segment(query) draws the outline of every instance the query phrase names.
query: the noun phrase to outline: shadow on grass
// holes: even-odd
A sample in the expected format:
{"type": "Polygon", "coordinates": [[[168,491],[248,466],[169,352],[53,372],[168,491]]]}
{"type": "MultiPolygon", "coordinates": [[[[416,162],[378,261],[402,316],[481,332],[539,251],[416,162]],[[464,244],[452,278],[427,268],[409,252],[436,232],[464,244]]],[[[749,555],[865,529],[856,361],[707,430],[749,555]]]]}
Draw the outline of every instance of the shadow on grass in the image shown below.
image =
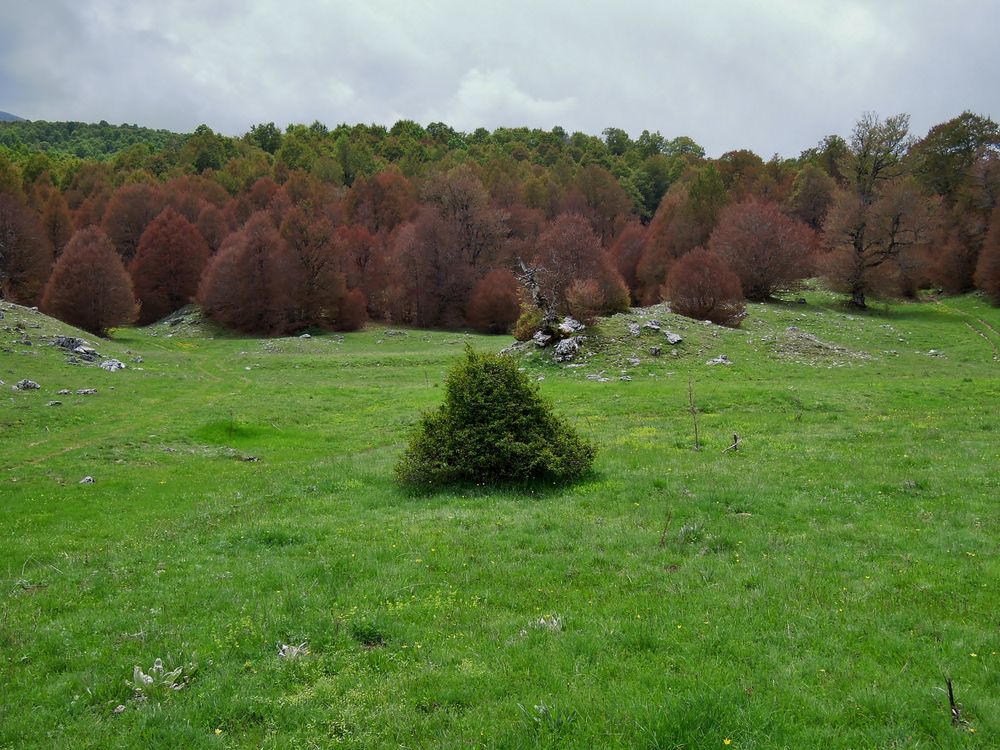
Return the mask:
{"type": "Polygon", "coordinates": [[[593,469],[575,478],[562,480],[541,478],[487,482],[460,481],[426,485],[406,484],[396,481],[392,483],[398,495],[410,499],[436,499],[457,496],[469,499],[493,499],[507,497],[528,497],[540,499],[556,496],[573,486],[601,480],[602,475],[593,469]]]}

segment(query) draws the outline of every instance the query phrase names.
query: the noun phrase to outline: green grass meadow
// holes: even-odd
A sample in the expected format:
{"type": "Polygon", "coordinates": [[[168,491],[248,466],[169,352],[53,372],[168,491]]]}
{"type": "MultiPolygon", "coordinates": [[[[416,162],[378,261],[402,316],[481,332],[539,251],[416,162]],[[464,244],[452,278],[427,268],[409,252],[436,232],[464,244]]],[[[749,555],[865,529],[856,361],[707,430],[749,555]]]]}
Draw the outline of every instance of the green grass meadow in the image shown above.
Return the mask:
{"type": "Polygon", "coordinates": [[[466,347],[497,352],[507,338],[370,327],[360,333],[266,340],[223,336],[202,325],[119,330],[108,342],[85,336],[102,354],[127,362],[121,373],[73,364],[46,337],[72,330],[35,312],[5,304],[0,327],[0,649],[0,748],[803,748],[997,748],[1000,733],[1000,311],[974,296],[849,311],[830,295],[814,289],[805,304],[751,305],[742,330],[721,329],[653,310],[602,320],[574,368],[533,352],[522,361],[544,396],[599,448],[594,473],[571,486],[461,487],[419,495],[396,486],[392,469],[420,413],[442,402],[444,376],[466,347]],[[625,328],[652,315],[685,338],[675,349],[649,329],[637,340],[625,328]],[[181,690],[155,684],[135,692],[134,667],[149,673],[158,658],[181,690]],[[945,685],[950,677],[962,713],[953,725],[945,685]],[[694,450],[689,383],[696,403],[701,450],[694,450]],[[279,645],[306,646],[297,657],[280,657],[279,645]],[[38,381],[40,390],[12,390],[21,377],[38,381]],[[732,366],[704,364],[724,352],[732,366]]]}

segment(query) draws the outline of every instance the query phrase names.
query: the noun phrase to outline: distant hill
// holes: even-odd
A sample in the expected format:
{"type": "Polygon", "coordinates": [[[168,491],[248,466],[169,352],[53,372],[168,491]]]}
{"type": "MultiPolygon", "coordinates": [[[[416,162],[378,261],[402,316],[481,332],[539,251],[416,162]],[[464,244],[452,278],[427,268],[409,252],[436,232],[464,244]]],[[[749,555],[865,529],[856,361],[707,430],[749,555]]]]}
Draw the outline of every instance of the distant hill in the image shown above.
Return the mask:
{"type": "Polygon", "coordinates": [[[154,151],[179,147],[187,139],[187,135],[126,124],[113,125],[103,121],[99,123],[30,121],[0,112],[0,147],[5,147],[16,154],[23,153],[45,152],[53,155],[64,154],[87,159],[105,160],[136,144],[144,144],[154,151]]]}
{"type": "Polygon", "coordinates": [[[0,122],[15,122],[24,121],[24,118],[19,117],[8,112],[0,111],[0,122]]]}

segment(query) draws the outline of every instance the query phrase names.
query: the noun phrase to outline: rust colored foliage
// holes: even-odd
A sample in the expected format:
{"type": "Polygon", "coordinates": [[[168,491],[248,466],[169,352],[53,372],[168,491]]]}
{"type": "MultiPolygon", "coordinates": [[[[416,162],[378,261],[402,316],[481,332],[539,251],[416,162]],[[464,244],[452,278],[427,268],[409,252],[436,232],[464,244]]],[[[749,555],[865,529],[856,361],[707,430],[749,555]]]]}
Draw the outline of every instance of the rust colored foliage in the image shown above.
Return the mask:
{"type": "Polygon", "coordinates": [[[136,319],[137,309],[131,280],[112,242],[103,231],[94,226],[78,231],[73,235],[56,264],[45,288],[40,307],[45,313],[97,335],[105,335],[110,328],[131,323],[136,319]]]}
{"type": "Polygon", "coordinates": [[[486,333],[508,333],[520,315],[519,284],[511,272],[501,269],[497,269],[490,272],[478,282],[472,293],[467,309],[467,319],[470,326],[479,331],[486,333]]]}
{"type": "Polygon", "coordinates": [[[911,180],[897,180],[887,185],[869,202],[854,191],[837,191],[824,226],[823,243],[830,251],[818,259],[819,270],[831,288],[849,295],[854,306],[865,308],[867,296],[883,297],[900,295],[910,285],[908,280],[921,272],[916,263],[927,243],[938,231],[939,215],[935,204],[922,196],[911,180]]]}
{"type": "Polygon", "coordinates": [[[414,215],[416,207],[416,193],[408,179],[396,170],[386,170],[366,179],[362,174],[355,180],[347,194],[346,201],[347,213],[352,223],[362,225],[371,233],[389,232],[414,215]]]}
{"type": "Polygon", "coordinates": [[[637,270],[644,249],[646,238],[646,228],[638,222],[634,222],[627,225],[619,235],[610,249],[609,253],[613,264],[630,291],[632,301],[638,304],[639,282],[637,270]]]}
{"type": "Polygon", "coordinates": [[[727,200],[721,177],[714,167],[709,166],[700,169],[683,184],[676,184],[664,196],[649,226],[645,247],[637,268],[639,296],[644,305],[659,302],[661,289],[672,264],[691,249],[706,243],[717,222],[720,213],[727,200]]]}
{"type": "Polygon", "coordinates": [[[233,229],[230,219],[230,214],[225,207],[221,208],[209,204],[204,205],[197,218],[196,226],[212,253],[217,252],[224,240],[233,229]]]}
{"type": "Polygon", "coordinates": [[[289,330],[299,330],[312,325],[346,330],[359,327],[364,321],[364,315],[358,311],[358,296],[364,302],[363,291],[349,297],[346,275],[342,269],[342,259],[338,257],[334,228],[331,222],[325,218],[314,218],[302,208],[295,206],[286,213],[279,232],[290,250],[292,292],[294,304],[289,320],[289,330]]]}
{"type": "Polygon", "coordinates": [[[48,237],[36,214],[10,193],[0,193],[0,293],[4,298],[25,305],[35,304],[52,267],[53,259],[53,249],[48,237]]]}
{"type": "Polygon", "coordinates": [[[130,262],[134,256],[142,234],[151,221],[162,211],[163,204],[159,189],[151,184],[125,184],[114,193],[108,203],[102,222],[102,228],[114,244],[125,263],[130,262]]]}
{"type": "Polygon", "coordinates": [[[1000,306],[1000,205],[993,212],[989,230],[979,257],[975,274],[975,285],[988,296],[994,305],[1000,306]]]}
{"type": "Polygon", "coordinates": [[[41,220],[45,231],[57,255],[61,253],[73,232],[73,220],[66,201],[62,194],[54,189],[46,199],[41,209],[41,220]]]}
{"type": "Polygon", "coordinates": [[[197,294],[197,299],[207,317],[226,328],[256,334],[278,334],[289,330],[294,299],[293,279],[294,267],[290,250],[266,212],[261,211],[252,215],[241,229],[227,238],[204,272],[197,294]]]}
{"type": "Polygon", "coordinates": [[[815,247],[815,236],[808,226],[787,216],[776,204],[752,199],[723,209],[717,226],[710,237],[707,249],[719,254],[740,279],[745,298],[756,301],[770,300],[777,291],[791,288],[808,274],[810,269],[809,258],[815,247]]]}
{"type": "Polygon", "coordinates": [[[129,268],[140,305],[139,323],[144,324],[156,321],[189,303],[197,292],[199,280],[210,256],[208,245],[195,227],[182,215],[170,207],[151,222],[141,236],[136,255],[129,268]]]}
{"type": "Polygon", "coordinates": [[[591,280],[596,284],[598,299],[592,300],[600,314],[625,310],[628,306],[628,290],[587,220],[579,214],[571,213],[558,216],[538,238],[536,255],[533,264],[538,269],[536,275],[540,290],[548,305],[559,312],[569,312],[568,291],[575,282],[591,280]]]}
{"type": "Polygon", "coordinates": [[[703,248],[696,248],[682,257],[671,267],[663,292],[673,312],[699,320],[709,320],[721,325],[737,327],[745,315],[745,304],[739,278],[718,254],[703,248]]]}

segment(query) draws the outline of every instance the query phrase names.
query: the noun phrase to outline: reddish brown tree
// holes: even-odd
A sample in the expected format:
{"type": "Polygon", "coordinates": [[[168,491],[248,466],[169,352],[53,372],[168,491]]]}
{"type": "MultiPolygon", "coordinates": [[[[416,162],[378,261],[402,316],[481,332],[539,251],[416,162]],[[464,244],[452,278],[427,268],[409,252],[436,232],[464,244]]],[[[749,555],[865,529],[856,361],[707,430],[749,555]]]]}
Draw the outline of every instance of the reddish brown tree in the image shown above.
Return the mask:
{"type": "Polygon", "coordinates": [[[576,186],[583,198],[585,215],[600,238],[603,246],[608,247],[627,223],[633,212],[633,202],[612,174],[602,167],[590,164],[582,169],[576,179],[576,186]]]}
{"type": "Polygon", "coordinates": [[[637,304],[639,300],[639,292],[638,265],[644,249],[646,240],[646,228],[638,222],[634,222],[627,225],[621,232],[610,249],[609,253],[612,263],[629,289],[632,301],[637,304]]]}
{"type": "Polygon", "coordinates": [[[728,201],[720,174],[711,164],[687,174],[682,182],[674,185],[663,198],[659,207],[650,224],[642,257],[637,266],[640,296],[644,305],[658,302],[661,289],[672,263],[691,249],[706,243],[717,222],[722,208],[728,201]]]}
{"type": "Polygon", "coordinates": [[[351,222],[362,225],[371,233],[390,232],[403,222],[413,217],[416,209],[416,192],[408,179],[396,170],[390,169],[379,173],[367,179],[362,175],[355,180],[347,194],[346,201],[346,210],[351,222]]]}
{"type": "Polygon", "coordinates": [[[248,333],[277,334],[288,330],[294,306],[294,262],[288,247],[266,212],[252,214],[242,229],[230,235],[205,269],[196,298],[206,315],[224,327],[248,333]]]}
{"type": "Polygon", "coordinates": [[[600,298],[595,305],[600,313],[608,313],[628,309],[628,290],[587,220],[579,214],[562,214],[554,220],[538,238],[536,255],[532,263],[535,269],[534,275],[542,295],[557,312],[569,312],[567,294],[574,282],[592,280],[596,285],[600,298]]]}
{"type": "Polygon", "coordinates": [[[939,213],[934,203],[923,196],[912,180],[898,179],[881,188],[867,200],[856,191],[838,191],[825,223],[822,242],[829,251],[818,258],[819,270],[831,287],[850,296],[853,305],[864,308],[868,296],[890,296],[902,293],[919,270],[914,264],[922,250],[939,229],[939,213]]]}
{"type": "Polygon", "coordinates": [[[35,305],[52,267],[54,253],[50,242],[36,214],[10,193],[0,193],[0,295],[9,300],[26,305],[35,305]]]}
{"type": "Polygon", "coordinates": [[[738,276],[733,272],[719,255],[703,248],[696,248],[685,255],[672,265],[663,292],[673,312],[699,320],[710,320],[721,325],[737,327],[745,315],[745,304],[738,276]]]}
{"type": "Polygon", "coordinates": [[[102,229],[112,241],[125,263],[130,262],[135,255],[141,235],[148,225],[162,211],[163,205],[158,187],[145,183],[124,185],[114,192],[108,204],[102,222],[102,229]]]}
{"type": "Polygon", "coordinates": [[[740,279],[743,292],[747,299],[758,301],[770,300],[777,291],[790,288],[808,275],[810,269],[809,258],[815,247],[815,236],[808,226],[785,215],[776,204],[752,199],[723,209],[717,226],[710,237],[707,249],[720,255],[740,279]]]}
{"type": "Polygon", "coordinates": [[[490,272],[478,282],[472,293],[467,308],[467,322],[476,330],[487,333],[508,333],[520,314],[519,291],[519,284],[511,272],[501,269],[497,269],[490,272]]]}
{"type": "Polygon", "coordinates": [[[298,330],[311,326],[338,328],[357,327],[357,314],[344,308],[355,302],[356,295],[348,302],[347,276],[342,269],[343,264],[338,257],[333,225],[326,218],[313,218],[303,207],[295,206],[286,213],[280,231],[290,250],[294,306],[289,317],[289,330],[298,330]],[[346,322],[340,318],[343,312],[352,320],[346,322]]]}
{"type": "Polygon", "coordinates": [[[151,222],[141,236],[136,255],[129,269],[140,305],[139,323],[146,324],[156,321],[189,303],[196,293],[201,275],[209,259],[210,252],[206,242],[196,228],[182,215],[170,207],[151,222]]]}
{"type": "Polygon", "coordinates": [[[61,253],[73,232],[73,220],[66,201],[62,194],[57,190],[52,190],[42,206],[41,217],[42,225],[57,255],[61,253]]]}
{"type": "Polygon", "coordinates": [[[1000,306],[1000,205],[993,212],[989,230],[986,236],[978,261],[975,274],[975,285],[988,296],[994,305],[1000,306]]]}
{"type": "MultiPolygon", "coordinates": [[[[217,252],[224,240],[233,229],[231,222],[231,216],[226,207],[220,208],[210,204],[203,206],[196,223],[198,230],[208,245],[212,253],[217,252]]],[[[228,205],[232,205],[232,201],[228,205]]]]}
{"type": "Polygon", "coordinates": [[[45,289],[40,306],[43,311],[59,319],[97,335],[105,335],[110,328],[135,321],[137,310],[131,280],[113,244],[104,232],[94,226],[76,232],[67,244],[53,270],[45,289]]]}

